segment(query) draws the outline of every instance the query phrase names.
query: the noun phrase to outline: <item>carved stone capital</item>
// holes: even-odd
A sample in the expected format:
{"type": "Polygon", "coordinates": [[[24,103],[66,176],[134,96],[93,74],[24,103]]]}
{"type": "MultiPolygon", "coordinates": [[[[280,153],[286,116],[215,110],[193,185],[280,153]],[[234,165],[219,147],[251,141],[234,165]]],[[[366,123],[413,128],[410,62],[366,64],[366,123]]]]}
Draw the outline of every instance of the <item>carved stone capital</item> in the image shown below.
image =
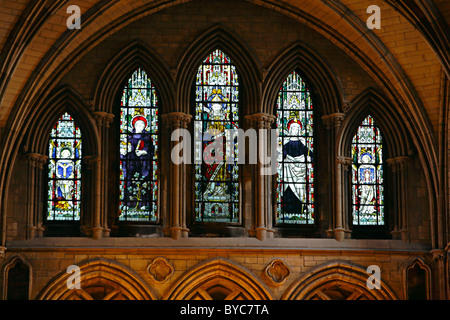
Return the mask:
{"type": "Polygon", "coordinates": [[[386,160],[386,162],[393,172],[402,171],[406,168],[407,163],[409,159],[409,157],[405,156],[398,156],[400,157],[391,158],[386,160]]]}
{"type": "Polygon", "coordinates": [[[334,114],[325,115],[321,118],[327,129],[331,129],[333,127],[337,128],[338,126],[339,128],[342,122],[343,122],[345,118],[345,114],[343,113],[332,113],[334,114]]]}
{"type": "Polygon", "coordinates": [[[352,158],[348,157],[341,156],[337,156],[336,159],[336,164],[339,165],[337,166],[342,165],[345,170],[349,169],[348,168],[352,163],[352,158]]]}
{"type": "Polygon", "coordinates": [[[100,163],[101,159],[100,155],[94,154],[96,155],[87,155],[83,156],[83,161],[85,165],[86,165],[88,169],[93,169],[96,165],[100,163]]]}
{"type": "Polygon", "coordinates": [[[91,113],[96,122],[98,127],[109,127],[111,122],[113,121],[114,115],[103,111],[95,111],[91,113]]]}
{"type": "Polygon", "coordinates": [[[250,127],[256,128],[259,129],[269,129],[274,121],[276,120],[275,116],[265,113],[256,113],[249,115],[245,116],[245,118],[250,127]]]}
{"type": "Polygon", "coordinates": [[[267,77],[268,71],[266,68],[262,68],[259,70],[261,82],[264,82],[266,77],[267,77]]]}
{"type": "Polygon", "coordinates": [[[43,169],[43,166],[47,163],[48,157],[48,156],[36,153],[29,153],[26,155],[30,165],[33,167],[40,168],[38,169],[43,169]]]}
{"type": "Polygon", "coordinates": [[[163,114],[161,117],[163,121],[167,128],[171,128],[175,129],[180,128],[187,128],[187,127],[190,122],[192,118],[192,115],[181,112],[172,112],[167,114],[163,114]]]}

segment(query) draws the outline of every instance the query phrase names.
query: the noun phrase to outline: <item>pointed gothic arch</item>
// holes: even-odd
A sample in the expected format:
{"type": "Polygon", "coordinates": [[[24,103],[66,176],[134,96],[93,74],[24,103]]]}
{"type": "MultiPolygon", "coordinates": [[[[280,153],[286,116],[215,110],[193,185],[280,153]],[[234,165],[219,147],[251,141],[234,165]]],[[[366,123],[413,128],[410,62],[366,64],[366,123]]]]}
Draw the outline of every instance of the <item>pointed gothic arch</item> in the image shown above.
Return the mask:
{"type": "Polygon", "coordinates": [[[19,287],[16,289],[22,290],[21,295],[27,295],[20,298],[30,299],[32,290],[33,276],[33,270],[31,264],[23,257],[19,254],[20,255],[13,255],[3,264],[1,273],[2,275],[2,300],[7,300],[9,296],[9,289],[11,289],[10,285],[19,287]],[[21,268],[22,278],[23,283],[9,283],[10,278],[9,275],[10,271],[18,266],[21,268]]]}
{"type": "Polygon", "coordinates": [[[203,262],[186,271],[168,291],[163,298],[166,300],[187,300],[194,299],[211,300],[215,299],[220,300],[227,299],[234,300],[238,299],[249,300],[271,300],[272,296],[269,290],[252,272],[241,266],[225,258],[215,258],[203,262]]]}
{"type": "Polygon", "coordinates": [[[166,61],[156,52],[142,42],[135,40],[130,43],[114,56],[108,64],[100,77],[95,91],[93,105],[95,110],[103,111],[114,115],[115,108],[120,101],[122,89],[125,84],[136,69],[141,68],[147,72],[155,85],[162,107],[162,112],[170,112],[175,108],[173,79],[169,78],[172,72],[166,61]]]}
{"type": "Polygon", "coordinates": [[[367,88],[352,100],[349,104],[350,108],[346,115],[342,125],[343,129],[338,138],[338,155],[343,156],[350,156],[349,147],[357,128],[364,118],[369,114],[373,116],[381,130],[386,137],[385,142],[389,157],[405,156],[413,152],[408,130],[403,118],[398,114],[390,110],[392,103],[385,98],[383,94],[372,88],[367,88]]]}
{"type": "Polygon", "coordinates": [[[78,265],[80,273],[80,289],[69,289],[67,283],[74,284],[69,278],[74,274],[71,272],[67,274],[65,270],[53,278],[42,290],[37,296],[36,300],[98,300],[109,299],[132,300],[156,300],[157,296],[147,284],[137,273],[125,266],[115,261],[101,258],[90,260],[86,260],[78,265]]]}
{"type": "Polygon", "coordinates": [[[411,300],[428,300],[432,298],[432,268],[429,263],[422,257],[412,257],[405,261],[402,265],[404,280],[404,298],[411,300]]]}
{"type": "Polygon", "coordinates": [[[282,84],[290,73],[294,70],[299,70],[305,81],[309,84],[315,104],[321,115],[334,114],[332,113],[342,112],[342,108],[344,96],[342,86],[338,79],[329,65],[321,56],[303,43],[295,43],[282,50],[265,72],[262,88],[262,102],[263,112],[270,114],[274,114],[275,103],[278,92],[282,84]]]}
{"type": "Polygon", "coordinates": [[[380,289],[369,289],[367,286],[367,280],[371,275],[361,266],[342,261],[333,261],[317,266],[295,280],[285,292],[282,297],[283,300],[380,300],[397,300],[396,293],[383,281],[382,274],[379,285],[380,289]]]}
{"type": "Polygon", "coordinates": [[[209,53],[216,49],[218,49],[226,53],[234,63],[240,76],[240,84],[243,89],[241,92],[242,117],[246,114],[251,114],[259,111],[260,105],[260,79],[259,70],[261,70],[260,63],[255,56],[250,50],[245,42],[241,41],[233,32],[227,30],[221,26],[215,26],[198,37],[188,48],[180,60],[175,75],[177,86],[177,95],[176,102],[180,111],[191,115],[192,107],[192,86],[195,81],[195,77],[198,67],[209,53]]]}

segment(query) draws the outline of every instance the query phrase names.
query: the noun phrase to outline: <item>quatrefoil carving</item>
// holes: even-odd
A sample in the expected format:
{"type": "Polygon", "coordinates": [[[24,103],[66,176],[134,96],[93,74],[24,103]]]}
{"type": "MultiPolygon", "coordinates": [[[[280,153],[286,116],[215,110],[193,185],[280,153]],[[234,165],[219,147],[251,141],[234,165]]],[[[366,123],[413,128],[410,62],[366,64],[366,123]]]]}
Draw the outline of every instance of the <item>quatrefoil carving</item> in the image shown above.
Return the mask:
{"type": "Polygon", "coordinates": [[[274,284],[279,285],[283,284],[290,275],[291,273],[290,269],[285,263],[285,262],[279,259],[275,259],[266,267],[265,272],[268,277],[272,280],[274,284]]]}
{"type": "Polygon", "coordinates": [[[148,273],[151,275],[155,282],[161,283],[165,281],[172,276],[173,272],[173,268],[170,264],[165,258],[161,257],[156,257],[153,261],[147,268],[148,273]]]}

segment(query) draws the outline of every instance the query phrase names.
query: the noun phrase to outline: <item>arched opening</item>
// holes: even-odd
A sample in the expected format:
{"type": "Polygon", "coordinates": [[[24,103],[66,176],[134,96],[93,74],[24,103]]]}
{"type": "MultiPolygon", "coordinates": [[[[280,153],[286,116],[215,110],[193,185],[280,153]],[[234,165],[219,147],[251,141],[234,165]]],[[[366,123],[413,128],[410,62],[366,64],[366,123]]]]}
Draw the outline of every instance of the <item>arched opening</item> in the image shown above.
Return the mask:
{"type": "Polygon", "coordinates": [[[79,272],[71,273],[63,272],[52,280],[40,293],[37,298],[39,300],[141,300],[155,300],[156,296],[141,277],[129,268],[111,260],[101,258],[84,262],[79,264],[79,272]],[[77,274],[81,277],[78,279],[73,279],[77,274]],[[79,283],[79,288],[72,284],[79,283]]]}
{"type": "Polygon", "coordinates": [[[230,300],[267,300],[272,299],[269,291],[264,284],[260,283],[252,273],[244,268],[228,260],[221,258],[205,261],[187,271],[169,290],[165,297],[166,300],[187,300],[191,299],[210,300],[219,300],[223,299],[230,300]]]}

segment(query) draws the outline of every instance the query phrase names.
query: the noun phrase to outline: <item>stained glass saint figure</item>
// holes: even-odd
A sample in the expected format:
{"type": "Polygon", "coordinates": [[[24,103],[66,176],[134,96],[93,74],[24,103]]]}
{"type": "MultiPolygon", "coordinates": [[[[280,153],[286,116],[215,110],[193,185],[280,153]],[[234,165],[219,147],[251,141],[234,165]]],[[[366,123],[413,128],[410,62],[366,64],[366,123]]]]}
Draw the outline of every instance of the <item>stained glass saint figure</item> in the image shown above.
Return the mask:
{"type": "Polygon", "coordinates": [[[198,157],[202,160],[200,164],[195,164],[195,220],[201,222],[239,222],[239,194],[238,187],[237,142],[233,145],[226,142],[226,129],[238,129],[238,120],[239,88],[238,75],[235,67],[227,56],[220,50],[214,50],[203,62],[197,71],[196,86],[196,104],[194,125],[195,139],[201,153],[198,157]],[[235,156],[233,161],[227,161],[226,155],[229,155],[233,152],[235,156]]]}
{"type": "Polygon", "coordinates": [[[313,108],[310,93],[305,83],[298,73],[293,71],[283,83],[278,95],[277,106],[277,127],[279,136],[278,141],[277,209],[276,222],[282,224],[314,224],[314,176],[313,163],[314,159],[313,113],[313,108]]]}
{"type": "Polygon", "coordinates": [[[158,220],[157,211],[157,152],[158,116],[156,91],[151,81],[143,70],[138,69],[133,74],[123,92],[120,119],[120,200],[119,209],[120,213],[119,221],[127,221],[155,222],[158,220]]]}
{"type": "Polygon", "coordinates": [[[48,200],[47,221],[65,220],[66,221],[80,221],[81,205],[81,132],[74,120],[67,112],[61,116],[56,124],[51,131],[49,145],[49,156],[48,179],[49,186],[48,193],[48,200]]]}
{"type": "Polygon", "coordinates": [[[352,142],[352,199],[353,225],[384,225],[383,163],[382,150],[382,136],[372,117],[369,114],[362,122],[358,128],[352,142]]]}

